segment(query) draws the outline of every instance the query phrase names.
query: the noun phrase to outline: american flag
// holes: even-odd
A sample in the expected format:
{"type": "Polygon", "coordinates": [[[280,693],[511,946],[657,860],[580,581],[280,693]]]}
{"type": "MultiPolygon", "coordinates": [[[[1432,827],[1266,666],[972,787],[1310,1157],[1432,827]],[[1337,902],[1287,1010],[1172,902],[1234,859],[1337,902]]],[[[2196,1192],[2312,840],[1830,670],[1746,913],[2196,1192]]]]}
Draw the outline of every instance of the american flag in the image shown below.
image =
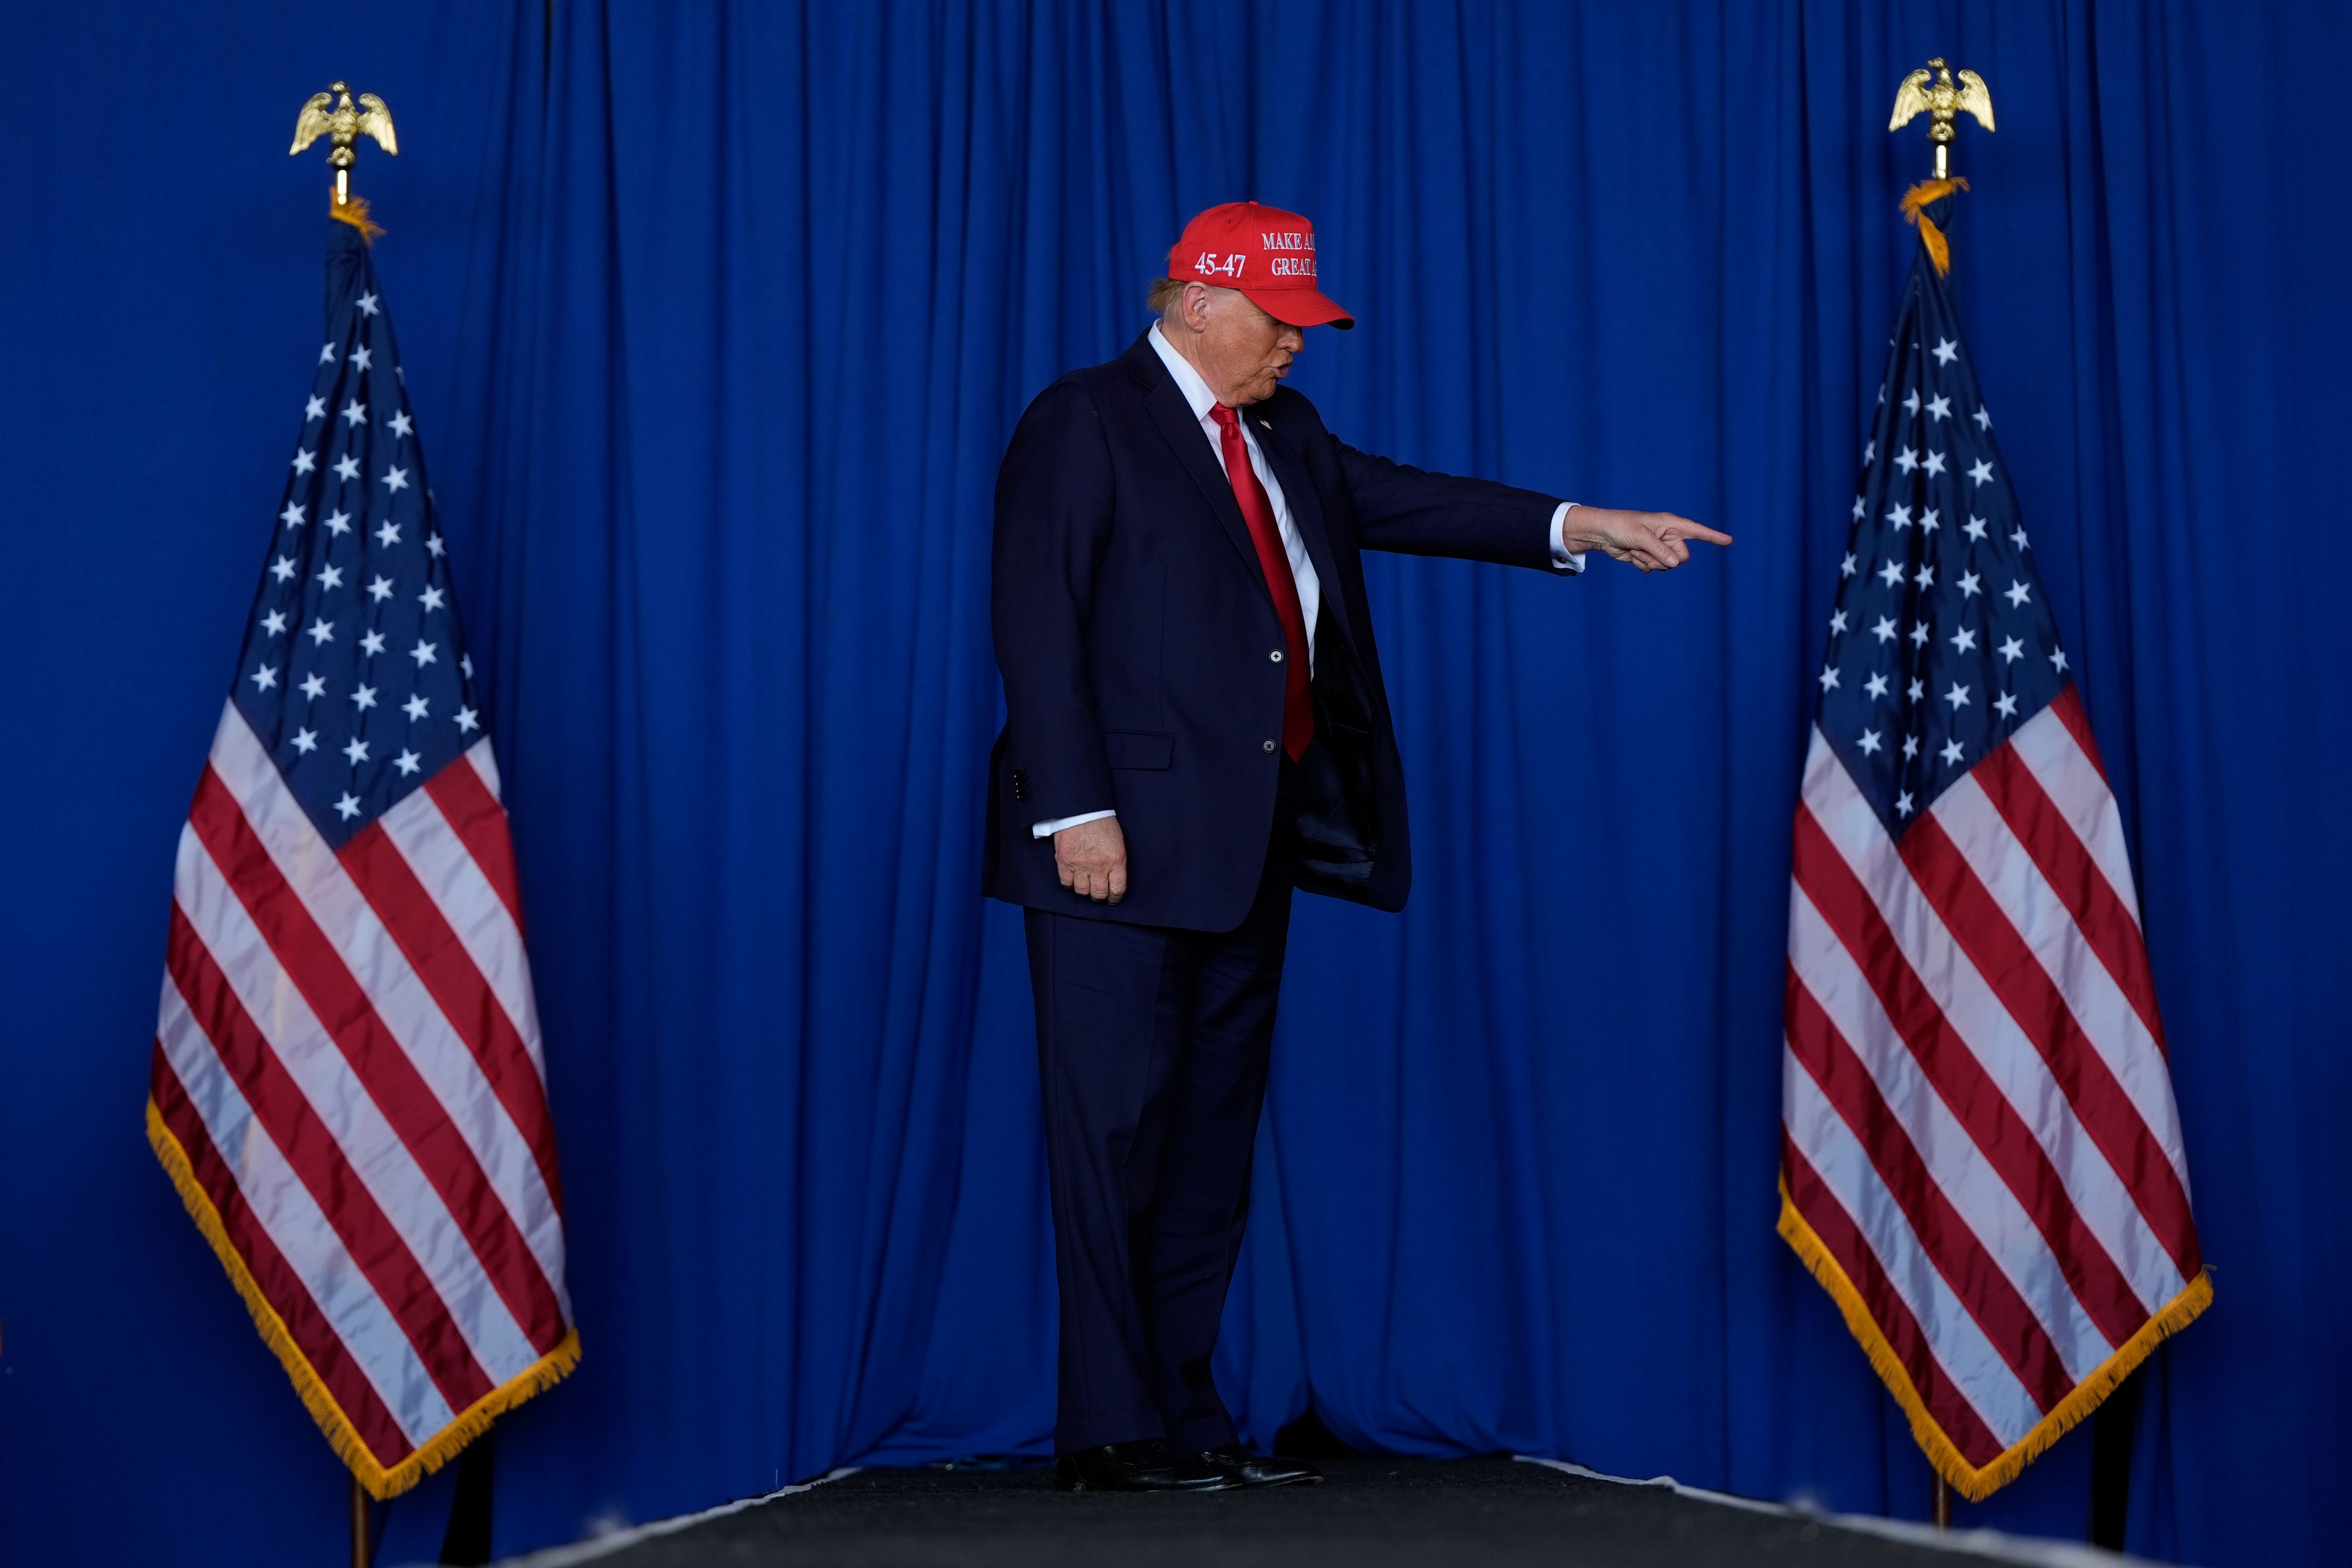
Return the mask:
{"type": "Polygon", "coordinates": [[[1986,1497],[2093,1408],[2156,1344],[2210,1300],[2126,839],[1943,277],[1922,245],[1904,293],[1853,510],[1795,822],[1785,1018],[1782,1234],[1830,1290],[1937,1469],[1969,1498],[1986,1497]]]}
{"type": "Polygon", "coordinates": [[[378,1498],[396,1495],[453,1455],[498,1414],[564,1374],[579,1354],[565,1289],[561,1189],[509,829],[388,316],[360,230],[330,223],[326,329],[235,678],[179,846],[148,1114],[150,1141],[334,1449],[378,1498]]]}

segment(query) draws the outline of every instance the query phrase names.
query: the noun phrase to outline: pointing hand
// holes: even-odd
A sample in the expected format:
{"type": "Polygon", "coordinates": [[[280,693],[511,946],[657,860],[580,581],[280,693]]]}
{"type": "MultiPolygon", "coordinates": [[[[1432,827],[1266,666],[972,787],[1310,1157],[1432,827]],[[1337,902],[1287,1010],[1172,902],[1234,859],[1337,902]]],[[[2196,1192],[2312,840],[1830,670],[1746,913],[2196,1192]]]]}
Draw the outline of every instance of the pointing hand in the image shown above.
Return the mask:
{"type": "Polygon", "coordinates": [[[1644,574],[1671,569],[1689,560],[1688,539],[1726,546],[1733,542],[1731,536],[1673,513],[1619,510],[1579,504],[1568,513],[1564,541],[1571,551],[1601,550],[1615,560],[1633,565],[1644,574]]]}

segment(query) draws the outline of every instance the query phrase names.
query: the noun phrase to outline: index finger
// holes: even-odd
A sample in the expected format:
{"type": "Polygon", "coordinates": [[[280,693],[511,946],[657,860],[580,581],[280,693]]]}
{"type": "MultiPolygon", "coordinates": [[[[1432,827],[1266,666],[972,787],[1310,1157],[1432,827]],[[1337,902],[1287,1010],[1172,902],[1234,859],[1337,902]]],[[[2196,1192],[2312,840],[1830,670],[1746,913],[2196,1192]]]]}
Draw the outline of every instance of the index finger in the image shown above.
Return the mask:
{"type": "Polygon", "coordinates": [[[1676,518],[1675,521],[1660,530],[1662,536],[1666,538],[1687,537],[1700,540],[1720,545],[1727,545],[1733,542],[1732,536],[1686,519],[1676,518]]]}

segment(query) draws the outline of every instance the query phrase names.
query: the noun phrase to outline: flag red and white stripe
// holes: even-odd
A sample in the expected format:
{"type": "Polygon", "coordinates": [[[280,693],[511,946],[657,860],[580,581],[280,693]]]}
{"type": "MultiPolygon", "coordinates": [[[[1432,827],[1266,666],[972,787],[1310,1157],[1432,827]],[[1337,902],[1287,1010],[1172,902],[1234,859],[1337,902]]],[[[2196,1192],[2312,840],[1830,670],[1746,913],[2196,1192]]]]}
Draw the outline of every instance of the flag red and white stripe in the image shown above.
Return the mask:
{"type": "Polygon", "coordinates": [[[1969,1497],[1986,1496],[2087,1411],[2163,1337],[2210,1300],[2191,1213],[2183,1145],[2122,826],[2074,688],[2070,684],[1894,836],[1817,726],[1796,814],[1785,1020],[1782,1232],[1826,1284],[1940,1468],[1969,1497]]]}
{"type": "Polygon", "coordinates": [[[340,847],[331,848],[235,702],[226,705],[180,843],[149,1108],[150,1137],[312,1413],[360,1479],[380,1498],[405,1489],[509,1406],[563,1375],[579,1352],[565,1289],[561,1189],[509,835],[489,740],[479,740],[340,847]]]}

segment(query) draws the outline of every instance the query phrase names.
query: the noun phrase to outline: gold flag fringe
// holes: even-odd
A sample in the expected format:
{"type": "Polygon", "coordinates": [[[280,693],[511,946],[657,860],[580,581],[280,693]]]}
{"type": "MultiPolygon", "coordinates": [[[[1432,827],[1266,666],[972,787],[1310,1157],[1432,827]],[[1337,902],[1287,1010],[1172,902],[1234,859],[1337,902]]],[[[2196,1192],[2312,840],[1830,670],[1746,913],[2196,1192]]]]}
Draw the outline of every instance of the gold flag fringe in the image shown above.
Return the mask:
{"type": "Polygon", "coordinates": [[[1906,193],[1899,205],[1905,218],[1917,226],[1922,241],[1938,275],[1947,276],[1949,270],[1949,247],[1946,236],[1924,210],[1927,205],[1969,187],[1965,178],[1922,181],[1906,193]]]}
{"type": "Polygon", "coordinates": [[[1970,1501],[1985,1500],[2092,1412],[2164,1340],[2191,1321],[2212,1302],[2210,1272],[2203,1271],[2017,1442],[1983,1468],[1971,1466],[1930,1415],[1903,1363],[1848,1276],[1793,1205],[1783,1182],[1779,1233],[1833,1299],[1850,1331],[1907,1417],[1913,1436],[1935,1469],[1970,1501]]]}
{"type": "Polygon", "coordinates": [[[370,245],[387,231],[372,220],[367,197],[353,195],[340,203],[331,200],[330,214],[331,218],[350,225],[359,229],[365,244],[370,245]]]}
{"type": "Polygon", "coordinates": [[[196,1177],[186,1152],[151,1099],[146,1116],[148,1140],[191,1215],[230,1277],[267,1345],[276,1355],[332,1449],[372,1496],[382,1501],[402,1494],[452,1458],[503,1413],[561,1380],[577,1364],[581,1350],[577,1329],[569,1330],[562,1342],[530,1367],[475,1402],[399,1464],[385,1468],[376,1459],[300,1350],[229,1239],[218,1211],[196,1177]]]}

